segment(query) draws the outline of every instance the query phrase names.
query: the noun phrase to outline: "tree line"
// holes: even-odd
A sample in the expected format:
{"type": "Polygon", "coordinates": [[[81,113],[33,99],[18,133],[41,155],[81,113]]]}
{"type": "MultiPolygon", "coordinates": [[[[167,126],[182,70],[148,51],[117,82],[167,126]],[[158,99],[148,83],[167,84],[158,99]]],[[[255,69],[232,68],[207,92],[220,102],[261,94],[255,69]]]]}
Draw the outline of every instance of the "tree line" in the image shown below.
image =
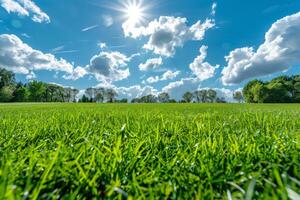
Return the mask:
{"type": "Polygon", "coordinates": [[[247,103],[300,103],[300,75],[293,76],[281,76],[265,82],[259,80],[255,80],[251,81],[244,87],[243,91],[243,95],[247,103]]]}
{"type": "MultiPolygon", "coordinates": [[[[82,96],[78,99],[79,90],[71,87],[63,87],[56,84],[46,83],[38,81],[31,81],[28,83],[24,84],[20,82],[16,82],[14,73],[0,68],[0,102],[79,102],[86,103],[91,102],[98,103],[102,103],[106,102],[111,103],[129,103],[128,98],[118,99],[118,95],[116,91],[112,89],[100,88],[87,88],[82,96]]],[[[251,81],[244,87],[243,91],[236,91],[233,95],[233,99],[240,103],[244,102],[251,103],[300,103],[300,75],[295,76],[281,76],[269,81],[265,82],[258,80],[251,81]]],[[[155,95],[150,94],[139,98],[135,98],[130,101],[132,103],[201,103],[226,103],[226,99],[223,97],[219,97],[217,91],[212,89],[203,89],[192,92],[188,91],[184,93],[181,100],[177,101],[171,98],[169,94],[165,92],[155,95]]]]}
{"type": "Polygon", "coordinates": [[[67,88],[54,84],[45,83],[37,81],[32,81],[26,84],[19,82],[17,83],[15,80],[15,74],[11,72],[4,69],[0,69],[0,102],[71,102],[76,101],[76,96],[79,91],[73,88],[67,88]]]}

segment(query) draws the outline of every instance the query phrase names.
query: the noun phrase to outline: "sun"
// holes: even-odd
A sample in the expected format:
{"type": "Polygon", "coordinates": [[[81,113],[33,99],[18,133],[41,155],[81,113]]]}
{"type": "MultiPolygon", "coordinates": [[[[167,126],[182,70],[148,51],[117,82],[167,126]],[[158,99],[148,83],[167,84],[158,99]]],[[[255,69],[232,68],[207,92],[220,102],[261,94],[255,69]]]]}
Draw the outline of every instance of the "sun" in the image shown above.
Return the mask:
{"type": "Polygon", "coordinates": [[[123,7],[121,11],[124,13],[124,16],[128,22],[135,24],[137,24],[145,20],[146,16],[146,14],[145,12],[147,8],[147,6],[143,5],[143,1],[141,0],[129,0],[124,2],[122,7],[123,7]]]}
{"type": "Polygon", "coordinates": [[[143,12],[142,7],[141,7],[138,5],[128,5],[128,7],[126,9],[126,16],[129,21],[134,22],[140,22],[142,20],[143,16],[143,12]]]}

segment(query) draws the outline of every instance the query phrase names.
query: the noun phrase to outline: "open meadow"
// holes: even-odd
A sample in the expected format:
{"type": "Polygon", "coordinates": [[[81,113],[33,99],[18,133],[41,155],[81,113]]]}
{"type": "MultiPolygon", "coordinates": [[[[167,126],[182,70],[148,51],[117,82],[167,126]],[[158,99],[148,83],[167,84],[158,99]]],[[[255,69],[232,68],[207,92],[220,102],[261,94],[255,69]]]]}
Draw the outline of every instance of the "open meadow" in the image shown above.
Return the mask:
{"type": "Polygon", "coordinates": [[[287,105],[209,104],[0,104],[0,199],[85,199],[98,198],[161,199],[294,199],[300,196],[300,105],[296,104],[287,105]]]}

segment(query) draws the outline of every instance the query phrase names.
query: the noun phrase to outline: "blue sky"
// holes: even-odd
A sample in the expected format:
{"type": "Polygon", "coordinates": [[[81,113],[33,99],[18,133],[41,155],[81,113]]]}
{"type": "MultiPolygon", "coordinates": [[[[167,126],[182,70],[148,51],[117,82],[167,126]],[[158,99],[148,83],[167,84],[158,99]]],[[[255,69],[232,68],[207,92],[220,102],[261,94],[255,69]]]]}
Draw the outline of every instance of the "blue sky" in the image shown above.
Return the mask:
{"type": "Polygon", "coordinates": [[[266,80],[282,74],[299,74],[300,53],[300,42],[297,35],[300,25],[300,0],[256,0],[248,1],[232,0],[222,1],[200,0],[164,0],[146,1],[130,0],[126,1],[82,0],[0,0],[0,46],[0,66],[12,70],[17,73],[17,79],[24,82],[33,79],[75,87],[79,89],[95,86],[113,87],[122,93],[132,93],[130,97],[147,93],[170,92],[174,97],[178,98],[184,90],[202,88],[217,88],[228,93],[243,86],[248,81],[255,78],[266,80]],[[16,53],[21,58],[25,44],[27,48],[25,61],[16,62],[16,53]],[[264,38],[269,31],[269,40],[264,38]],[[232,53],[231,59],[224,58],[232,53]],[[242,55],[244,62],[238,62],[242,55]],[[194,27],[200,19],[200,25],[194,27]],[[269,49],[275,49],[278,54],[269,49]],[[298,44],[291,47],[291,43],[298,44]]]}

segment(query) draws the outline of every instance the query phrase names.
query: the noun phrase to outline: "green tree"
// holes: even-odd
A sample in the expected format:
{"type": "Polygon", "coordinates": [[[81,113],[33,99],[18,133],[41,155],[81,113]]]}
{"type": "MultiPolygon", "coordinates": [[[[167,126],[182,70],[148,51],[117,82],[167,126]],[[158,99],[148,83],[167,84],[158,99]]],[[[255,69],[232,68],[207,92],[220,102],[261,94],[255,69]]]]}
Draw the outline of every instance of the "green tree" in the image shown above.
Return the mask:
{"type": "Polygon", "coordinates": [[[13,100],[11,101],[16,102],[27,102],[29,98],[29,92],[27,87],[20,82],[21,83],[18,83],[13,93],[13,100]]]}
{"type": "Polygon", "coordinates": [[[6,86],[14,85],[15,83],[15,77],[14,73],[9,71],[5,69],[0,68],[0,89],[6,86]]]}
{"type": "Polygon", "coordinates": [[[98,102],[103,103],[104,102],[105,94],[105,89],[103,88],[99,88],[97,89],[96,90],[95,101],[98,102]]]}
{"type": "Polygon", "coordinates": [[[184,94],[182,98],[183,98],[183,99],[186,103],[190,103],[193,99],[193,94],[191,92],[188,92],[184,93],[184,94]]]}
{"type": "Polygon", "coordinates": [[[106,92],[106,96],[108,104],[109,103],[113,103],[114,102],[116,97],[117,97],[117,94],[115,90],[111,89],[107,89],[106,92]]]}
{"type": "Polygon", "coordinates": [[[257,102],[258,98],[258,95],[255,93],[258,92],[259,88],[260,88],[265,84],[261,81],[257,80],[252,80],[254,81],[251,81],[247,84],[246,85],[243,90],[243,95],[245,99],[246,102],[249,103],[259,103],[257,102]]]}
{"type": "Polygon", "coordinates": [[[158,96],[158,101],[162,103],[168,103],[170,100],[170,95],[168,93],[164,92],[162,94],[161,92],[158,96]]]}
{"type": "Polygon", "coordinates": [[[216,101],[217,96],[217,92],[215,90],[211,89],[210,88],[207,92],[207,97],[210,103],[212,103],[216,101]]]}
{"type": "Polygon", "coordinates": [[[30,81],[28,85],[29,95],[29,101],[36,102],[40,102],[44,101],[44,99],[46,92],[46,88],[44,83],[42,82],[35,81],[31,81],[31,83],[30,81]]]}
{"type": "Polygon", "coordinates": [[[238,91],[236,91],[235,93],[234,91],[233,98],[239,103],[241,103],[243,100],[243,96],[242,92],[238,91]]]}
{"type": "Polygon", "coordinates": [[[14,86],[10,85],[9,86],[5,86],[0,89],[0,102],[10,102],[13,98],[14,86]]]}

